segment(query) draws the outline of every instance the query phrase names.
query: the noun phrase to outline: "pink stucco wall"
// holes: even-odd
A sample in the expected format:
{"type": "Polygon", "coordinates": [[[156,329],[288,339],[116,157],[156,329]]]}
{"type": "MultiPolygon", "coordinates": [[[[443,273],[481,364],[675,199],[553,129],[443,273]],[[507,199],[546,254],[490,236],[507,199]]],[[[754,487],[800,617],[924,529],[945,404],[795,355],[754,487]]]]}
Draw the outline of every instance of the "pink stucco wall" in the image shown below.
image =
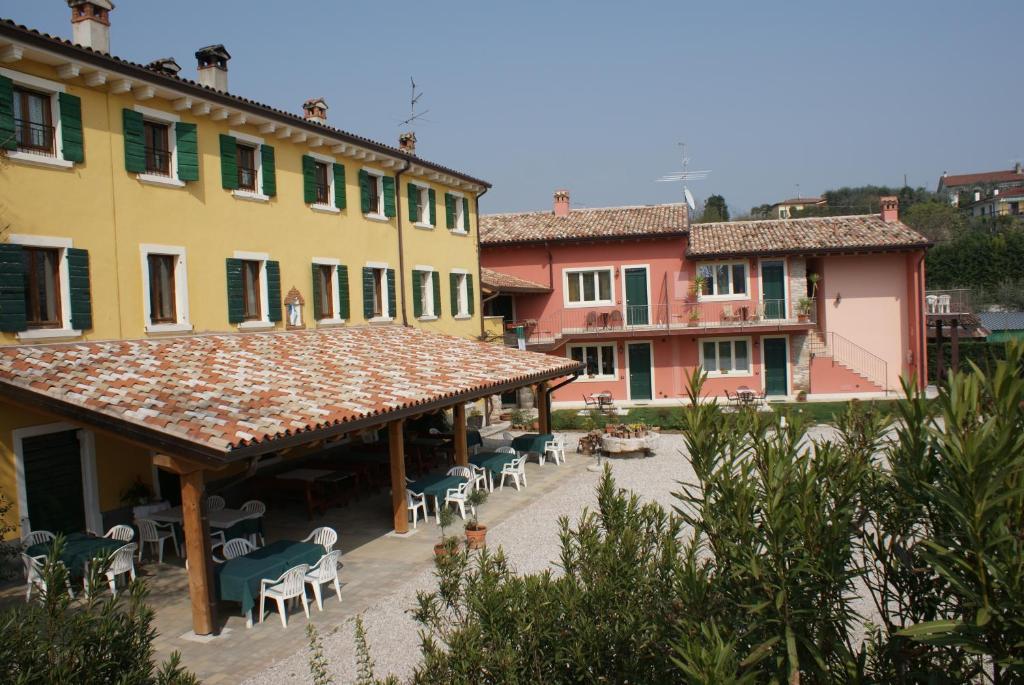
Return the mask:
{"type": "Polygon", "coordinates": [[[811,360],[810,365],[810,393],[815,394],[861,393],[872,392],[880,392],[884,389],[840,364],[836,364],[830,357],[818,357],[811,360]]]}

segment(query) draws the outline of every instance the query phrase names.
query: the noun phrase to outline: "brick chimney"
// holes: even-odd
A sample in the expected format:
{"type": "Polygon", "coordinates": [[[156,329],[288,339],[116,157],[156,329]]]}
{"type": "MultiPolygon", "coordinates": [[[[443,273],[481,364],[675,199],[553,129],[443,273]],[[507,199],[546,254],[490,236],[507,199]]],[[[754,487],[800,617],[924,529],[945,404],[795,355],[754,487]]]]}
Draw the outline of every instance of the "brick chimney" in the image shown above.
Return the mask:
{"type": "Polygon", "coordinates": [[[198,80],[201,85],[223,92],[228,92],[227,63],[231,56],[222,44],[218,44],[202,48],[195,53],[197,60],[198,80]]]}
{"type": "Polygon", "coordinates": [[[556,190],[554,194],[554,215],[557,217],[565,217],[569,215],[570,211],[570,196],[568,190],[556,190]]]}
{"type": "Polygon", "coordinates": [[[325,125],[327,120],[327,114],[328,106],[326,102],[323,98],[313,98],[303,102],[303,111],[305,120],[323,125],[325,125]]]}
{"type": "Polygon", "coordinates": [[[881,212],[881,217],[884,222],[891,223],[898,221],[898,211],[899,205],[897,196],[884,196],[880,198],[881,212]]]}
{"type": "Polygon", "coordinates": [[[404,152],[411,155],[415,155],[417,139],[415,133],[416,132],[407,132],[399,134],[399,148],[404,152]]]}
{"type": "Polygon", "coordinates": [[[79,45],[103,53],[109,53],[109,29],[110,25],[109,14],[114,8],[114,4],[109,0],[66,0],[72,11],[72,18],[73,42],[79,45]]]}

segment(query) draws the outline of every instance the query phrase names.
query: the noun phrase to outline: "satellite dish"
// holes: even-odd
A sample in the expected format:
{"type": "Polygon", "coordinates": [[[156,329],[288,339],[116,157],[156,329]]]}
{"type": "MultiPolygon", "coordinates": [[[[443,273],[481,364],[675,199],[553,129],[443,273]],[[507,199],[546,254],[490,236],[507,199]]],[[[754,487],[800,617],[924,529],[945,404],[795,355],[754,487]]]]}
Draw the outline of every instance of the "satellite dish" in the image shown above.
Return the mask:
{"type": "Polygon", "coordinates": [[[694,212],[696,208],[693,196],[686,185],[687,181],[700,180],[706,179],[711,170],[702,170],[692,171],[688,169],[689,159],[685,155],[685,143],[678,143],[683,149],[682,166],[681,170],[664,176],[656,180],[659,182],[682,182],[683,186],[684,199],[689,208],[690,212],[694,212]]]}
{"type": "Polygon", "coordinates": [[[695,211],[695,202],[691,192],[690,192],[688,188],[684,188],[684,194],[685,200],[691,212],[695,211]]]}

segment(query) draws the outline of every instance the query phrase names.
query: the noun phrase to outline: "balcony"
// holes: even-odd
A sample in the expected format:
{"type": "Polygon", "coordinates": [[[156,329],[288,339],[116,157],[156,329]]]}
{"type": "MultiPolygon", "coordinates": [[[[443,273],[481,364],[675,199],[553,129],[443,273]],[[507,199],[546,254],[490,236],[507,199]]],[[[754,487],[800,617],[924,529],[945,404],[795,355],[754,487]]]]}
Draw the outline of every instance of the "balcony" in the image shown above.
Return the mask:
{"type": "Polygon", "coordinates": [[[971,300],[971,291],[967,289],[950,289],[948,290],[927,290],[925,294],[925,303],[927,315],[952,315],[972,313],[971,300]]]}
{"type": "Polygon", "coordinates": [[[808,328],[816,323],[817,306],[815,301],[807,299],[788,307],[785,300],[762,300],[759,304],[750,301],[728,302],[674,302],[666,304],[605,308],[565,309],[540,319],[525,319],[508,324],[511,340],[516,340],[516,329],[522,325],[526,345],[552,345],[567,337],[575,338],[600,337],[610,334],[641,335],[645,334],[721,332],[727,334],[749,329],[808,328]]]}

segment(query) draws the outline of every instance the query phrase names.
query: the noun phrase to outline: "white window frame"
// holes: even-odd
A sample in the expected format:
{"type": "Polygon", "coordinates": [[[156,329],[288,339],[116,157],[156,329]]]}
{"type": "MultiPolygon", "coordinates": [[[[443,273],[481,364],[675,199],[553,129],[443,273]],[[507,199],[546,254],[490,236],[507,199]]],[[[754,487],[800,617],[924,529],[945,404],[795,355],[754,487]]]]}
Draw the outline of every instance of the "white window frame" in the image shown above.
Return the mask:
{"type": "Polygon", "coordinates": [[[430,186],[413,180],[412,184],[417,187],[418,197],[417,208],[424,218],[424,221],[417,221],[413,224],[416,228],[427,229],[431,230],[435,228],[434,224],[430,222],[429,197],[430,186]]]}
{"type": "Polygon", "coordinates": [[[54,157],[32,152],[13,150],[6,151],[7,159],[26,164],[53,168],[70,169],[74,167],[74,162],[64,159],[62,145],[63,138],[61,124],[61,116],[59,98],[59,94],[66,91],[65,85],[57,82],[5,68],[0,67],[0,74],[11,79],[15,86],[20,86],[50,95],[50,107],[52,123],[54,130],[54,157]]]}
{"type": "Polygon", "coordinates": [[[448,194],[455,198],[454,207],[454,226],[451,230],[451,233],[461,235],[468,235],[467,223],[465,214],[463,201],[466,197],[465,194],[457,191],[448,191],[448,194]]]}
{"type": "Polygon", "coordinates": [[[170,153],[169,176],[164,176],[145,172],[136,174],[136,178],[142,183],[161,186],[182,188],[186,186],[185,182],[180,180],[178,176],[178,161],[176,124],[180,122],[180,116],[139,105],[134,105],[133,110],[143,116],[143,120],[168,125],[168,148],[170,153]]]}
{"type": "MultiPolygon", "coordinates": [[[[331,266],[331,272],[330,285],[331,291],[332,311],[334,315],[332,318],[316,319],[317,312],[313,312],[313,319],[318,327],[336,325],[345,323],[346,319],[340,318],[338,315],[340,311],[340,294],[337,279],[338,267],[342,264],[339,259],[332,258],[314,257],[312,263],[316,265],[331,266]]],[[[324,293],[321,293],[321,297],[324,297],[324,293]]]]}
{"type": "MultiPolygon", "coordinates": [[[[389,322],[394,320],[393,311],[394,307],[389,298],[389,293],[387,285],[388,273],[389,265],[384,262],[367,262],[364,267],[382,271],[381,279],[382,289],[381,296],[382,312],[381,316],[372,317],[369,322],[389,322]]],[[[374,283],[375,288],[377,282],[375,278],[374,283]]]]}
{"type": "Polygon", "coordinates": [[[71,315],[69,269],[67,261],[67,249],[73,247],[73,241],[69,238],[16,234],[10,234],[8,238],[8,243],[28,247],[53,248],[58,249],[58,273],[60,293],[61,315],[61,328],[35,328],[17,332],[16,337],[20,340],[41,340],[45,339],[77,337],[82,335],[82,331],[71,328],[71,315]]]}
{"type": "MultiPolygon", "coordinates": [[[[615,306],[615,267],[610,266],[575,267],[563,269],[563,300],[565,308],[587,308],[611,306],[615,306]],[[610,299],[606,300],[596,299],[592,301],[584,301],[574,302],[569,300],[569,281],[570,275],[591,272],[599,272],[604,271],[609,271],[609,293],[610,299]]],[[[600,297],[599,281],[595,281],[595,296],[600,297]]],[[[580,296],[583,296],[582,281],[580,287],[580,296]]]]}
{"type": "MultiPolygon", "coordinates": [[[[602,348],[608,347],[612,347],[612,355],[613,372],[611,375],[599,373],[594,375],[587,375],[585,371],[575,382],[605,382],[618,380],[620,369],[618,355],[618,344],[614,341],[592,341],[594,342],[566,344],[566,358],[572,359],[572,350],[579,348],[584,349],[588,347],[596,347],[598,350],[598,366],[599,372],[602,367],[603,357],[602,348]]],[[[586,352],[583,353],[584,364],[586,364],[586,352]]]]}
{"type": "MultiPolygon", "coordinates": [[[[386,174],[381,170],[369,167],[361,168],[373,179],[376,184],[378,201],[376,211],[372,211],[363,215],[364,217],[372,220],[390,222],[390,219],[384,214],[384,199],[383,178],[386,174]]],[[[399,191],[396,186],[396,193],[399,191]]]]}
{"type": "Polygon", "coordinates": [[[698,344],[699,364],[709,377],[719,378],[724,377],[752,377],[754,367],[752,337],[748,336],[726,336],[722,337],[703,337],[697,339],[698,344]],[[706,369],[704,357],[704,344],[713,342],[716,346],[716,363],[717,365],[718,345],[721,341],[733,343],[730,347],[731,360],[733,368],[727,374],[717,370],[706,369]],[[747,371],[740,371],[735,368],[735,348],[734,343],[737,341],[745,341],[747,348],[747,371]]]}
{"type": "Polygon", "coordinates": [[[702,291],[699,295],[699,301],[724,301],[753,300],[756,298],[751,294],[750,285],[750,274],[751,270],[749,260],[725,260],[721,261],[706,261],[697,263],[695,274],[699,275],[702,267],[711,267],[713,270],[721,266],[728,266],[730,277],[730,290],[734,290],[734,282],[732,278],[732,267],[736,265],[742,265],[744,268],[744,280],[745,292],[739,294],[732,292],[725,294],[707,294],[702,291]]]}
{"type": "Polygon", "coordinates": [[[424,273],[428,275],[426,287],[421,280],[420,286],[422,300],[421,305],[422,315],[417,319],[421,321],[434,321],[438,319],[437,312],[437,304],[434,300],[434,290],[433,286],[434,280],[438,278],[438,271],[431,266],[421,265],[417,265],[413,268],[418,272],[423,272],[418,275],[422,278],[424,273]]]}
{"type": "Polygon", "coordinates": [[[458,312],[453,314],[453,318],[457,320],[463,320],[472,318],[469,312],[468,277],[470,271],[463,269],[457,268],[450,271],[460,276],[457,282],[457,294],[458,312]]]}
{"type": "Polygon", "coordinates": [[[192,331],[193,327],[190,322],[187,280],[187,270],[186,251],[185,247],[154,244],[140,244],[144,320],[146,333],[159,333],[192,331]],[[175,256],[175,267],[174,271],[176,323],[152,323],[149,264],[148,257],[152,254],[175,256]]]}
{"type": "Polygon", "coordinates": [[[254,161],[256,172],[255,191],[244,189],[234,189],[231,194],[238,199],[260,202],[270,202],[270,197],[262,193],[263,183],[262,156],[262,147],[265,143],[263,138],[229,129],[228,135],[232,136],[238,142],[255,147],[254,156],[254,161]]]}
{"type": "Polygon", "coordinates": [[[328,190],[328,200],[326,204],[320,203],[311,203],[309,206],[312,211],[334,214],[338,214],[342,211],[335,206],[336,198],[336,192],[333,165],[337,162],[335,157],[312,152],[306,153],[317,162],[326,164],[328,168],[327,178],[328,190]]]}
{"type": "Polygon", "coordinates": [[[232,258],[248,261],[258,261],[260,265],[260,290],[261,320],[256,320],[239,322],[236,327],[241,330],[255,330],[270,329],[275,327],[275,323],[269,320],[269,302],[268,285],[266,275],[266,265],[270,258],[268,253],[240,251],[235,251],[232,258]]]}

